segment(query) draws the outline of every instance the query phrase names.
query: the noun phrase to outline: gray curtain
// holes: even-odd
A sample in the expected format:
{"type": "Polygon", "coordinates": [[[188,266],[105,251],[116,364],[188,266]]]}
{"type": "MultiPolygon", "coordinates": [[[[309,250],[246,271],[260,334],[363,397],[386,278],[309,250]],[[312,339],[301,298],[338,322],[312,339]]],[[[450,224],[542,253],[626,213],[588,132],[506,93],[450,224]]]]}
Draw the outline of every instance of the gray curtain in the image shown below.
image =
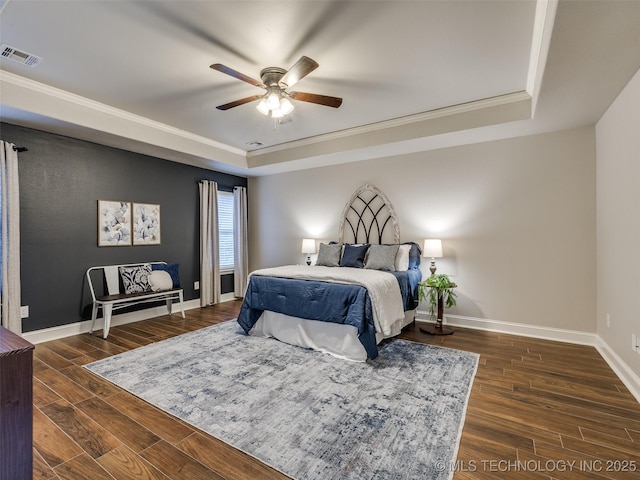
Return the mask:
{"type": "Polygon", "coordinates": [[[219,303],[221,294],[219,258],[218,207],[217,196],[218,190],[216,181],[199,181],[200,206],[200,307],[219,303]]]}
{"type": "Polygon", "coordinates": [[[247,199],[246,188],[242,187],[234,187],[233,193],[234,195],[234,289],[234,297],[243,297],[247,286],[248,266],[248,246],[247,223],[247,199]]]}
{"type": "Polygon", "coordinates": [[[1,313],[1,325],[17,334],[22,335],[22,321],[20,315],[21,292],[20,287],[20,251],[19,208],[18,157],[13,144],[0,140],[0,201],[1,205],[0,232],[1,239],[0,248],[0,253],[2,272],[0,291],[1,313]]]}

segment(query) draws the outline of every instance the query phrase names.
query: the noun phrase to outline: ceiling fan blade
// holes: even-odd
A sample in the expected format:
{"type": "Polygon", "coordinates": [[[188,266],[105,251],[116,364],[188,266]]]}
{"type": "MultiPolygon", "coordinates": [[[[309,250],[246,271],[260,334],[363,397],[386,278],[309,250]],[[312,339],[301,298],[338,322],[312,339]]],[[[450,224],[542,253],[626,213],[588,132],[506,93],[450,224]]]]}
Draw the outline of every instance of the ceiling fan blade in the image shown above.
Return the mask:
{"type": "Polygon", "coordinates": [[[241,99],[222,105],[215,107],[219,110],[227,110],[231,108],[245,104],[259,99],[263,97],[263,95],[256,95],[252,96],[241,99]]]}
{"type": "Polygon", "coordinates": [[[319,64],[310,58],[305,56],[302,56],[282,77],[279,82],[281,84],[286,84],[287,87],[291,87],[300,80],[317,68],[318,68],[319,64]]]}
{"type": "Polygon", "coordinates": [[[262,82],[252,78],[226,66],[222,64],[217,63],[211,65],[210,68],[221,72],[243,81],[258,87],[266,88],[262,82]]]}
{"type": "Polygon", "coordinates": [[[318,104],[335,108],[339,108],[342,103],[342,98],[322,95],[310,93],[300,92],[290,92],[289,94],[292,99],[307,102],[318,104]]]}

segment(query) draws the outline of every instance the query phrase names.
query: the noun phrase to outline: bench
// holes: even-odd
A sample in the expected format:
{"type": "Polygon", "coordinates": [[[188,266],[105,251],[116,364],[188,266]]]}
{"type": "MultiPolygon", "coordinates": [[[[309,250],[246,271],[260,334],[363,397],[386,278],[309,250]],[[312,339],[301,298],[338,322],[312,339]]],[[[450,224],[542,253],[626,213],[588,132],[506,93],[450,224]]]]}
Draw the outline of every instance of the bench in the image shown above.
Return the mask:
{"type": "Polygon", "coordinates": [[[123,293],[121,289],[120,267],[137,267],[148,264],[152,265],[166,265],[166,262],[142,262],[144,263],[97,266],[89,268],[85,273],[92,299],[92,321],[90,330],[92,334],[99,307],[102,308],[104,320],[103,338],[107,338],[109,331],[113,311],[135,305],[149,302],[166,301],[168,313],[172,314],[172,305],[174,300],[179,300],[182,318],[185,318],[183,303],[183,288],[173,288],[169,290],[128,293],[123,293]],[[100,281],[104,283],[107,295],[96,295],[96,285],[100,281]]]}

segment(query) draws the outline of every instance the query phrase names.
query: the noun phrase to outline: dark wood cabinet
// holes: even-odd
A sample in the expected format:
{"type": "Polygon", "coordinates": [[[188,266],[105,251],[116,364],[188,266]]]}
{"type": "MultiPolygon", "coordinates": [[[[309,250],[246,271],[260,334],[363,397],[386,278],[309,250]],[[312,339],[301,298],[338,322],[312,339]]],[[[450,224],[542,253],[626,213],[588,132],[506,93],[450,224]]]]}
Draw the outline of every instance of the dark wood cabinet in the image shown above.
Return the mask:
{"type": "Polygon", "coordinates": [[[27,480],[32,478],[33,455],[32,451],[33,425],[33,386],[32,382],[33,364],[33,345],[17,335],[0,326],[0,480],[27,480]]]}

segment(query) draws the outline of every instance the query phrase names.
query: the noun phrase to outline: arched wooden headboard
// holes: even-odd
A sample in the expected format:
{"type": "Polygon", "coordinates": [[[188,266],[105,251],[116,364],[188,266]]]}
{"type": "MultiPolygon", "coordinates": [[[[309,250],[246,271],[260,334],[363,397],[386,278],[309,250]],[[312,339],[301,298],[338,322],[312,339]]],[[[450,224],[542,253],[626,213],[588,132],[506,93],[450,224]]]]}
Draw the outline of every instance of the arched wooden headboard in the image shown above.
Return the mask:
{"type": "Polygon", "coordinates": [[[362,243],[385,244],[395,244],[400,243],[400,236],[398,220],[394,208],[385,195],[377,188],[366,183],[356,191],[344,208],[340,224],[339,239],[340,243],[362,243]]]}

